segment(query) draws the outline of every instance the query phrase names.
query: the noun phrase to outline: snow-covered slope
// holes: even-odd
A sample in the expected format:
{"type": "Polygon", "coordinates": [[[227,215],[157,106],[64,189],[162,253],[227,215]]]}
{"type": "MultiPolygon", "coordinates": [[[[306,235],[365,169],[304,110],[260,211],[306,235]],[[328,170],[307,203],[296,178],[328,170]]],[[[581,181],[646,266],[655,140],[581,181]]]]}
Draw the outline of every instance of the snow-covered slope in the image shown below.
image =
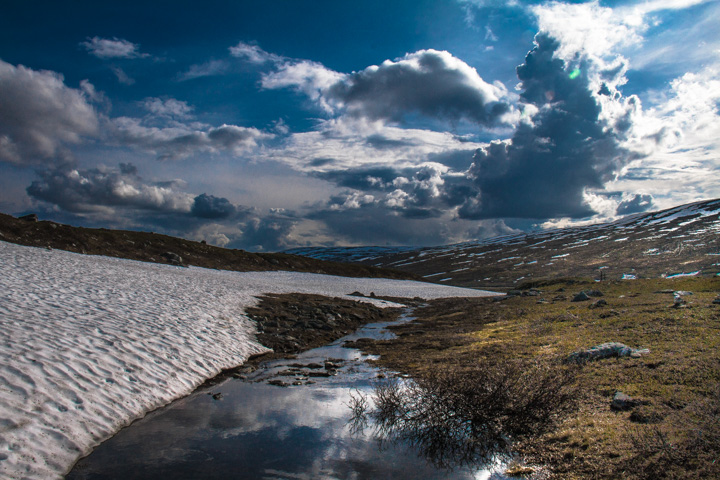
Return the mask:
{"type": "Polygon", "coordinates": [[[371,265],[402,270],[421,275],[430,280],[465,286],[511,285],[538,278],[565,276],[597,277],[602,269],[605,278],[629,278],[625,275],[653,277],[693,273],[714,275],[720,272],[720,200],[716,199],[684,205],[663,211],[631,215],[616,222],[503,236],[458,244],[410,250],[405,247],[384,247],[371,256],[372,249],[362,248],[304,249],[303,254],[316,258],[338,261],[359,261],[371,265]]]}
{"type": "MultiPolygon", "coordinates": [[[[189,392],[221,370],[243,363],[249,355],[265,350],[254,339],[254,324],[243,315],[244,308],[255,304],[257,294],[299,292],[342,297],[354,291],[382,296],[432,298],[454,296],[483,296],[489,292],[394,280],[348,278],[293,272],[229,272],[196,268],[183,268],[104,257],[81,255],[57,250],[51,251],[0,242],[0,478],[56,478],[65,473],[78,457],[134,419],[189,392]]],[[[389,305],[379,300],[362,299],[380,305],[389,305]]]]}

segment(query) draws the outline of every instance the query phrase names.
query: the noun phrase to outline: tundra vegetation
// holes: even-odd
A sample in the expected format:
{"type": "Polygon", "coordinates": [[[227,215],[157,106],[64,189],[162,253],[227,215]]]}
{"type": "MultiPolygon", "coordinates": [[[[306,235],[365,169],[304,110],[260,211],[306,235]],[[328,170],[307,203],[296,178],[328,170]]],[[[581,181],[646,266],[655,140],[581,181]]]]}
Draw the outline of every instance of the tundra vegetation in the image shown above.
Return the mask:
{"type": "Polygon", "coordinates": [[[517,471],[562,479],[611,478],[649,479],[664,478],[720,478],[720,424],[720,299],[720,278],[655,279],[599,282],[566,279],[525,284],[509,298],[439,299],[416,311],[417,321],[394,327],[397,339],[358,343],[365,351],[381,355],[378,364],[416,379],[409,389],[381,383],[373,400],[359,398],[354,410],[375,416],[381,437],[403,436],[414,441],[431,460],[441,463],[485,458],[500,437],[512,440],[508,450],[524,467],[517,471]],[[579,361],[577,353],[613,341],[630,347],[625,355],[579,361]],[[594,290],[588,300],[572,302],[578,292],[594,290]],[[425,441],[443,431],[453,433],[439,442],[425,441]],[[480,448],[471,454],[466,448],[475,442],[480,448]]]}

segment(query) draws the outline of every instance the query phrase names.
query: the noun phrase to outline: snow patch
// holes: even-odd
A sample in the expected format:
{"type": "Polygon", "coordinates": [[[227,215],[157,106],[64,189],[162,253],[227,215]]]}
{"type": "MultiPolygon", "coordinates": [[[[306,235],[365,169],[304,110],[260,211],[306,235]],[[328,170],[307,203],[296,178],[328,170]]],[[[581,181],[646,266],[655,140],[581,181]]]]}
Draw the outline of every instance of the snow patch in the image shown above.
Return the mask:
{"type": "Polygon", "coordinates": [[[60,478],[77,459],[127,424],[151,410],[187,394],[206,379],[227,368],[242,364],[250,355],[267,350],[254,339],[254,324],[242,312],[257,302],[256,296],[267,293],[308,293],[349,298],[388,307],[392,303],[346,295],[354,291],[381,296],[434,298],[441,297],[494,295],[488,292],[407,281],[353,278],[290,272],[233,272],[194,268],[185,268],[21,246],[0,242],[0,451],[0,478],[60,478]]]}

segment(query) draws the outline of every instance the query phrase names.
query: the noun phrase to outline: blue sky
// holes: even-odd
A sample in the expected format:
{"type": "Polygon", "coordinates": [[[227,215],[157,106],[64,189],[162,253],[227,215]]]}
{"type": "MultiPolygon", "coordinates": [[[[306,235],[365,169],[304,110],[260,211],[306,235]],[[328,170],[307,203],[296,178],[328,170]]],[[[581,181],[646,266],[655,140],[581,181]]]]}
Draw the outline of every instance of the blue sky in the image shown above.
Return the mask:
{"type": "Polygon", "coordinates": [[[309,245],[437,245],[520,231],[612,220],[627,214],[720,196],[720,51],[720,1],[654,0],[643,2],[497,2],[488,0],[361,2],[272,1],[88,2],[6,1],[0,21],[0,211],[13,214],[36,212],[43,218],[79,225],[159,231],[230,247],[270,251],[309,245]]]}

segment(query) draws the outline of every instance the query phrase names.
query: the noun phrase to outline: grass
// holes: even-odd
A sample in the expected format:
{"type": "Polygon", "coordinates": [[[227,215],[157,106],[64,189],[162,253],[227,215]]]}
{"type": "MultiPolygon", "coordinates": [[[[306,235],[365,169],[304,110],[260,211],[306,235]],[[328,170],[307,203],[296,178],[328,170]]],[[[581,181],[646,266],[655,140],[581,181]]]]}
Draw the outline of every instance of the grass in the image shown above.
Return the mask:
{"type": "Polygon", "coordinates": [[[720,382],[720,305],[711,304],[720,289],[720,278],[687,278],[605,282],[566,282],[543,285],[539,296],[518,296],[499,301],[490,299],[438,300],[417,311],[418,321],[397,328],[398,339],[376,343],[366,349],[381,356],[380,364],[421,378],[430,378],[438,372],[473,369],[479,365],[502,365],[510,361],[544,362],[562,369],[562,360],[575,351],[611,341],[623,343],[633,348],[650,348],[650,353],[639,358],[614,358],[586,363],[577,374],[577,409],[573,414],[560,413],[554,429],[515,444],[515,451],[531,464],[545,465],[556,478],[698,478],[720,477],[720,467],[713,462],[720,452],[720,428],[713,412],[720,412],[719,386],[720,382]],[[608,306],[588,308],[594,300],[574,303],[569,301],[575,293],[588,289],[600,289],[608,306]],[[629,411],[615,411],[609,407],[616,391],[625,392],[639,403],[629,411]],[[662,290],[690,290],[685,308],[673,308],[673,295],[662,290]]]}

